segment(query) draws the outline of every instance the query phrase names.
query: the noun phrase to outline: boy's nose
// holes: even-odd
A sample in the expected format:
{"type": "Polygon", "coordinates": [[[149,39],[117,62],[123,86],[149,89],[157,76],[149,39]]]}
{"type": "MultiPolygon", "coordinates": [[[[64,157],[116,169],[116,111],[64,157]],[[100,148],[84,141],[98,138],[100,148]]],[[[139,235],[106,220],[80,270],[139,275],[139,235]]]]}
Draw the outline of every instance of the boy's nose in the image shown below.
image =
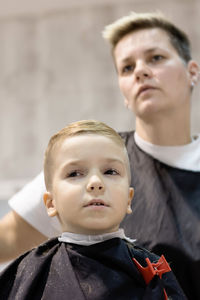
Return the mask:
{"type": "Polygon", "coordinates": [[[87,185],[87,191],[90,192],[94,191],[95,192],[103,192],[105,188],[104,185],[104,184],[100,177],[96,175],[92,175],[94,176],[90,177],[89,181],[87,185]]]}

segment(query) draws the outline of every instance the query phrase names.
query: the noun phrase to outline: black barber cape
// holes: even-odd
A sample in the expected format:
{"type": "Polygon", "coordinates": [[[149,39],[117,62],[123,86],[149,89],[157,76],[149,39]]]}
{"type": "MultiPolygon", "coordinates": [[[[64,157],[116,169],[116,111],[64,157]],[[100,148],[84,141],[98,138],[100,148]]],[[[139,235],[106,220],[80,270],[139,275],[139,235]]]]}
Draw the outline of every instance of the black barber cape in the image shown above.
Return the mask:
{"type": "Polygon", "coordinates": [[[132,185],[135,189],[135,194],[132,203],[132,207],[133,213],[127,217],[121,226],[124,228],[126,235],[132,238],[136,238],[139,244],[155,253],[159,255],[164,254],[182,288],[189,299],[192,300],[200,299],[200,172],[195,172],[174,168],[160,162],[144,152],[135,144],[134,137],[134,132],[120,133],[125,141],[130,159],[131,163],[132,181],[132,185]]]}
{"type": "Polygon", "coordinates": [[[133,261],[134,257],[141,265],[145,266],[145,258],[147,257],[153,262],[157,261],[158,257],[143,249],[134,246],[119,238],[115,238],[96,244],[89,246],[82,246],[60,242],[54,238],[36,248],[21,256],[5,269],[0,277],[0,300],[7,300],[87,300],[134,300],[138,299],[153,300],[165,300],[163,288],[171,300],[186,299],[181,290],[172,272],[163,273],[162,280],[156,275],[147,286],[133,261]]]}

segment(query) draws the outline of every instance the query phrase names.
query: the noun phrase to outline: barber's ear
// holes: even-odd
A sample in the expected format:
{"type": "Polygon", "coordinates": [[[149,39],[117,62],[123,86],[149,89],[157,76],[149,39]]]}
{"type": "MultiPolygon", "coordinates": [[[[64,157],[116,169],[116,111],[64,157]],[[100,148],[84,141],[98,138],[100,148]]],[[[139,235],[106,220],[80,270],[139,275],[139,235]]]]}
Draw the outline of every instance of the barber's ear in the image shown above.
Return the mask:
{"type": "Polygon", "coordinates": [[[127,214],[131,214],[132,213],[132,209],[131,206],[132,200],[134,196],[134,188],[130,187],[129,190],[129,197],[127,209],[127,214]]]}
{"type": "Polygon", "coordinates": [[[50,192],[45,192],[43,197],[44,203],[46,207],[47,213],[49,217],[53,217],[57,215],[57,210],[56,208],[54,198],[53,200],[52,196],[50,192]]]}
{"type": "Polygon", "coordinates": [[[188,63],[188,70],[191,82],[191,86],[195,86],[193,85],[197,84],[199,77],[199,67],[196,61],[192,60],[191,59],[188,63]]]}

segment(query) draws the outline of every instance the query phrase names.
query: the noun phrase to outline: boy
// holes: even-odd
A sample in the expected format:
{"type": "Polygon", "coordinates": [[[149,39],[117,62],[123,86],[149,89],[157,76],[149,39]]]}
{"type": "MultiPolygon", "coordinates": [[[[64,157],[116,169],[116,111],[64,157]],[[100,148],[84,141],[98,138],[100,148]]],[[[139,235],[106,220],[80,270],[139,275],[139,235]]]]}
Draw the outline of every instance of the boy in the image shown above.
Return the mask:
{"type": "Polygon", "coordinates": [[[21,300],[28,299],[37,299],[60,300],[69,299],[114,300],[149,299],[165,299],[169,296],[173,299],[186,299],[164,258],[160,258],[144,249],[134,245],[132,241],[125,236],[123,230],[119,226],[125,215],[131,213],[131,201],[135,190],[130,187],[131,177],[128,156],[123,140],[114,130],[103,123],[91,120],[73,123],[63,129],[51,138],[45,154],[44,169],[46,189],[44,196],[44,201],[49,217],[57,216],[61,225],[63,233],[59,238],[52,239],[18,258],[3,272],[0,278],[0,300],[15,299],[21,300]]]}

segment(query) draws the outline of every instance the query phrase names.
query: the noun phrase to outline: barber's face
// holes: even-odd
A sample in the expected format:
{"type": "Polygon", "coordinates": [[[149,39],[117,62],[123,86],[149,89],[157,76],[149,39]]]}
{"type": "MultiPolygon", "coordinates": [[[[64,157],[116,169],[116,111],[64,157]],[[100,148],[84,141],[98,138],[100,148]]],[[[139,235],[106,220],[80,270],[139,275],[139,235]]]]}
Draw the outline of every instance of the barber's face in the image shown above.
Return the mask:
{"type": "Polygon", "coordinates": [[[114,56],[118,74],[119,86],[125,98],[125,103],[136,115],[136,117],[144,118],[155,117],[155,113],[165,114],[169,117],[169,114],[188,110],[190,106],[189,102],[191,91],[191,85],[197,71],[195,62],[191,61],[187,64],[181,59],[176,50],[172,45],[166,32],[157,28],[152,29],[145,29],[130,33],[123,37],[116,46],[114,50],[114,56]]]}

